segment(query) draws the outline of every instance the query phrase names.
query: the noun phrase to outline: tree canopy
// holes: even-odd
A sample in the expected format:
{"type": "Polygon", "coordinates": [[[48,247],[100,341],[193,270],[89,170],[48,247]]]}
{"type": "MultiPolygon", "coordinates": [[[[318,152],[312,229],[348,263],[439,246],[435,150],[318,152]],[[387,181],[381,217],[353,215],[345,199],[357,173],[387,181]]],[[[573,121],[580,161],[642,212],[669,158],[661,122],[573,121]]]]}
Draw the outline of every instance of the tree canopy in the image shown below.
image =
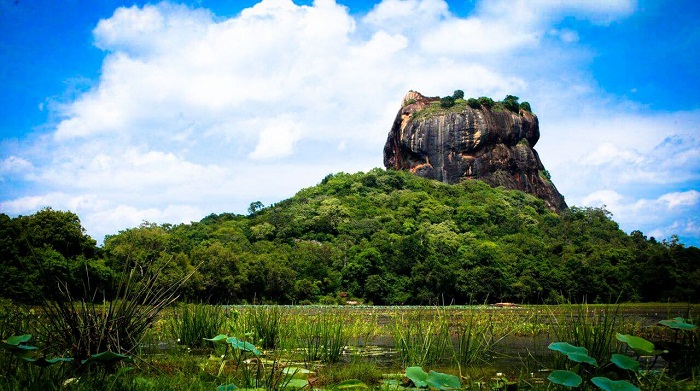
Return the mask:
{"type": "Polygon", "coordinates": [[[452,186],[398,171],[375,169],[365,173],[328,175],[319,185],[301,190],[293,197],[268,207],[253,202],[247,216],[225,213],[203,217],[202,221],[179,225],[146,223],[108,236],[101,248],[85,233],[76,214],[45,209],[33,215],[14,218],[0,214],[0,272],[6,283],[0,289],[1,296],[29,302],[53,291],[57,277],[69,281],[74,290],[84,289],[87,274],[93,288],[109,292],[114,277],[151,263],[163,266],[158,283],[168,284],[195,268],[196,272],[183,288],[184,299],[226,303],[264,302],[271,303],[334,303],[350,298],[380,304],[479,303],[501,301],[528,303],[549,303],[563,300],[599,302],[622,301],[697,301],[700,294],[700,249],[684,246],[676,240],[658,242],[638,231],[626,235],[605,209],[572,207],[559,215],[547,209],[541,200],[518,191],[493,188],[480,181],[466,181],[452,186]]]}

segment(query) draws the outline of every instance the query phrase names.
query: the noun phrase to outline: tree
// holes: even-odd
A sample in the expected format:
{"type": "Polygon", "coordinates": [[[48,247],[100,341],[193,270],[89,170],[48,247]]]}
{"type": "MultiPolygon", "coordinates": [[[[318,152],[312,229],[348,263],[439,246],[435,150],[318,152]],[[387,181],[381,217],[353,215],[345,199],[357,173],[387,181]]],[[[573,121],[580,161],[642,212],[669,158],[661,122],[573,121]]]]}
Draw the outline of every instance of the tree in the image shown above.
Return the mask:
{"type": "Polygon", "coordinates": [[[454,106],[455,102],[454,103],[455,99],[451,96],[446,96],[440,99],[440,106],[444,108],[449,108],[453,106],[454,106]]]}
{"type": "Polygon", "coordinates": [[[462,99],[464,98],[464,93],[463,91],[458,89],[459,90],[455,90],[452,96],[453,100],[462,99]]]}
{"type": "Polygon", "coordinates": [[[263,203],[259,201],[254,201],[256,202],[253,202],[249,205],[248,212],[249,215],[254,215],[265,207],[263,203]]]}
{"type": "Polygon", "coordinates": [[[504,99],[503,102],[504,106],[509,110],[513,112],[518,113],[520,108],[520,104],[518,102],[519,97],[511,95],[507,95],[504,99]]]}

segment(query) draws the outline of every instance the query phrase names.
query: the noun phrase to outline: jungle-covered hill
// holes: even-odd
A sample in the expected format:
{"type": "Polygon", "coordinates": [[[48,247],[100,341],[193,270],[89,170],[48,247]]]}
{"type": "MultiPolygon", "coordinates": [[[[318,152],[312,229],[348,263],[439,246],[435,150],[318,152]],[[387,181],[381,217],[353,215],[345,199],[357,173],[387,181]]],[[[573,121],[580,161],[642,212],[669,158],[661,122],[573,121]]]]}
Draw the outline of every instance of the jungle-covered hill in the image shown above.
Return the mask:
{"type": "Polygon", "coordinates": [[[571,207],[558,215],[546,208],[543,201],[519,191],[508,191],[474,180],[448,185],[400,171],[375,169],[367,173],[329,175],[316,186],[299,191],[294,197],[268,207],[253,202],[247,216],[226,213],[208,216],[197,222],[179,225],[146,223],[108,237],[100,248],[84,231],[76,214],[46,208],[30,216],[11,217],[0,214],[0,296],[28,302],[55,295],[58,279],[65,281],[76,296],[86,291],[105,291],[109,299],[111,287],[125,269],[141,273],[162,265],[161,284],[169,284],[194,267],[198,270],[182,289],[184,300],[230,303],[255,302],[278,303],[335,303],[350,299],[377,304],[455,304],[507,301],[527,303],[570,301],[697,301],[700,297],[700,249],[679,244],[676,240],[659,242],[636,231],[626,235],[603,209],[571,207]]]}

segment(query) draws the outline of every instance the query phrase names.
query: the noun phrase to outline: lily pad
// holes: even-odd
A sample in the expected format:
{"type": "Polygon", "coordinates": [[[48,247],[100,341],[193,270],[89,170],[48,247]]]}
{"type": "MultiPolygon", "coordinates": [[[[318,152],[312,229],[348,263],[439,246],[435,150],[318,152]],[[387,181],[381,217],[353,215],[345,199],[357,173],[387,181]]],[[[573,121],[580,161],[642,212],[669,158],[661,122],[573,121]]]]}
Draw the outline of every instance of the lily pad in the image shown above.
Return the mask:
{"type": "Polygon", "coordinates": [[[635,336],[617,333],[616,338],[620,341],[628,344],[628,346],[634,350],[637,354],[642,355],[657,355],[665,352],[656,350],[653,343],[643,338],[635,336]]]}
{"type": "Polygon", "coordinates": [[[252,344],[238,339],[234,337],[228,337],[225,342],[229,343],[235,349],[243,351],[251,352],[256,355],[260,355],[260,351],[252,344]]]}
{"type": "Polygon", "coordinates": [[[72,362],[74,358],[68,358],[58,357],[51,359],[47,359],[44,357],[39,358],[27,357],[20,357],[24,360],[42,368],[54,365],[58,363],[68,362],[72,362]]]}
{"type": "Polygon", "coordinates": [[[588,355],[588,350],[584,347],[580,347],[572,345],[566,342],[553,342],[547,347],[551,350],[558,351],[566,355],[573,354],[573,353],[578,354],[588,355]]]}
{"type": "Polygon", "coordinates": [[[458,389],[461,387],[461,383],[458,377],[453,375],[433,371],[429,371],[427,378],[427,382],[430,387],[436,388],[440,390],[447,390],[458,389]]]}
{"type": "Polygon", "coordinates": [[[686,322],[682,317],[677,317],[671,320],[663,320],[658,323],[669,327],[673,329],[688,330],[693,330],[697,328],[697,326],[686,322]]]}
{"type": "Polygon", "coordinates": [[[619,354],[613,354],[610,361],[614,364],[620,368],[635,371],[639,371],[640,365],[638,361],[631,358],[627,356],[619,354]]]}
{"type": "Polygon", "coordinates": [[[205,340],[210,341],[217,344],[223,344],[227,343],[228,336],[224,334],[220,334],[212,338],[202,338],[205,340]]]}
{"type": "Polygon", "coordinates": [[[577,387],[582,383],[582,379],[579,375],[574,373],[570,371],[562,370],[555,370],[548,376],[548,380],[549,380],[553,383],[561,385],[568,387],[577,387]]]}
{"type": "Polygon", "coordinates": [[[289,391],[296,390],[300,390],[305,388],[310,387],[308,380],[299,378],[293,378],[288,381],[283,389],[289,391]]]}
{"type": "Polygon", "coordinates": [[[25,335],[20,335],[12,336],[8,337],[4,342],[10,345],[18,346],[19,345],[28,341],[31,339],[32,335],[30,334],[23,334],[25,335]]]}
{"type": "Polygon", "coordinates": [[[81,364],[86,365],[94,363],[107,364],[113,364],[120,361],[131,362],[132,358],[129,356],[116,353],[110,351],[106,351],[101,353],[91,355],[91,356],[86,359],[81,361],[81,364]]]}
{"type": "Polygon", "coordinates": [[[221,385],[217,387],[217,391],[233,391],[238,389],[238,387],[234,384],[230,383],[232,384],[221,385]]]}
{"type": "Polygon", "coordinates": [[[405,374],[408,379],[412,381],[415,386],[419,388],[423,388],[427,387],[428,383],[427,384],[428,374],[420,367],[415,366],[413,367],[408,367],[405,374]]]}
{"type": "Polygon", "coordinates": [[[370,388],[366,384],[359,380],[355,379],[350,379],[352,380],[347,380],[337,384],[332,387],[331,390],[342,390],[346,391],[359,390],[367,390],[370,388]]]}
{"type": "Polygon", "coordinates": [[[597,361],[593,358],[589,356],[586,348],[572,345],[566,342],[554,342],[547,347],[551,350],[560,352],[566,355],[571,361],[582,363],[586,363],[597,367],[598,365],[597,361]]]}
{"type": "Polygon", "coordinates": [[[595,377],[591,379],[591,382],[600,388],[606,391],[640,391],[639,389],[630,383],[624,380],[614,381],[605,377],[595,377]]]}

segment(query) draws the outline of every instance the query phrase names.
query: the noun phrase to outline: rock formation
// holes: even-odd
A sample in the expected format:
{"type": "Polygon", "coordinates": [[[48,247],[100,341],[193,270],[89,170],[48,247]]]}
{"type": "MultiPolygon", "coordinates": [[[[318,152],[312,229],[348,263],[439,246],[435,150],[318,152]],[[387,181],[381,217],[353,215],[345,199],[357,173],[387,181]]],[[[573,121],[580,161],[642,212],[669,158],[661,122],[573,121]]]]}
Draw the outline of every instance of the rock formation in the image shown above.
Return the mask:
{"type": "Polygon", "coordinates": [[[543,199],[550,210],[561,211],[567,207],[563,197],[551,181],[534,147],[540,136],[537,116],[521,109],[518,114],[499,106],[474,108],[462,103],[449,108],[440,107],[438,98],[429,98],[411,90],[405,97],[388,136],[384,149],[384,164],[387,168],[410,171],[417,175],[453,184],[463,180],[478,179],[491,185],[524,191],[543,199]]]}

